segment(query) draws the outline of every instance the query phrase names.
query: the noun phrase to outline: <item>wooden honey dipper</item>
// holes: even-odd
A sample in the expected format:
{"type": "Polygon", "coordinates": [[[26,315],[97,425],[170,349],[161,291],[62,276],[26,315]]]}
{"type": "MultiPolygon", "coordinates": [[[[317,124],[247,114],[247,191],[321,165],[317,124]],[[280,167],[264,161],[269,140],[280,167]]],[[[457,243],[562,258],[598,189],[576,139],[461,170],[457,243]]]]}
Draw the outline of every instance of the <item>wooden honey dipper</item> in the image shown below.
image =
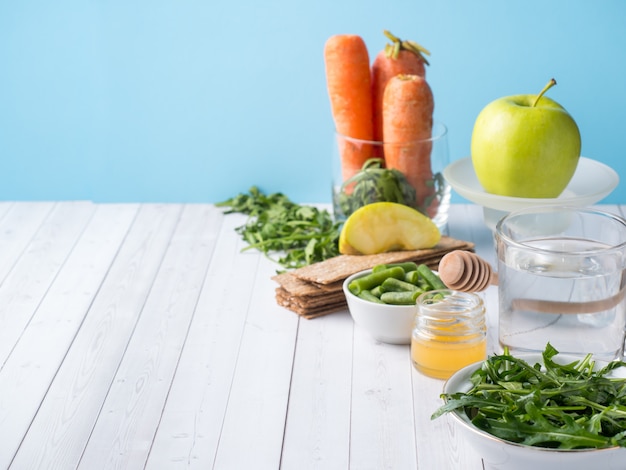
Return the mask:
{"type": "Polygon", "coordinates": [[[498,277],[489,263],[472,252],[461,250],[455,250],[444,255],[440,261],[438,269],[440,279],[448,288],[459,291],[468,292],[479,292],[484,290],[490,285],[497,285],[498,281],[498,277]]]}

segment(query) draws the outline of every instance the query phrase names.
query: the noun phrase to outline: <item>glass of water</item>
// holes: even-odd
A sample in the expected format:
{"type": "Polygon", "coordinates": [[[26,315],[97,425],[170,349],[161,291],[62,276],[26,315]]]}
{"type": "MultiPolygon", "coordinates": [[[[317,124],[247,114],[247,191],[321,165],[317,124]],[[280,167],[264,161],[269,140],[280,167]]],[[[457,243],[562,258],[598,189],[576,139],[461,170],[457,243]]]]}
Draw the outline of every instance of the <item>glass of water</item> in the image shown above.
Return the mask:
{"type": "Polygon", "coordinates": [[[607,360],[623,358],[626,326],[626,220],[616,215],[592,208],[543,206],[510,213],[497,223],[495,236],[498,261],[499,325],[499,342],[502,347],[508,347],[511,352],[542,352],[549,341],[559,352],[576,355],[593,354],[596,359],[607,360]]]}

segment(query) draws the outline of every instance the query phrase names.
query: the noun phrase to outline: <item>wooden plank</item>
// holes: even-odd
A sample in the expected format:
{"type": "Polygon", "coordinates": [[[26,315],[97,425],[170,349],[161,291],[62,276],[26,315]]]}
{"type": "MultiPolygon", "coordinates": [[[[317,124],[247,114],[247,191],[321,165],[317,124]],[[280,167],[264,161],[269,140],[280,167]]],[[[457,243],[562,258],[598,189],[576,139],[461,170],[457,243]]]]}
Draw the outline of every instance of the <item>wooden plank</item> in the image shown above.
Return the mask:
{"type": "Polygon", "coordinates": [[[281,466],[285,470],[297,470],[302,468],[326,470],[349,468],[350,446],[350,424],[353,350],[352,345],[354,323],[347,310],[311,320],[301,320],[298,328],[297,347],[294,365],[281,466]]]}
{"type": "Polygon", "coordinates": [[[412,410],[413,404],[411,377],[410,349],[408,345],[393,345],[378,342],[356,324],[354,332],[352,410],[350,465],[350,469],[396,469],[413,468],[417,467],[414,422],[412,410]]]}
{"type": "Polygon", "coordinates": [[[13,266],[16,261],[22,254],[45,219],[51,212],[55,206],[55,202],[17,202],[19,203],[3,204],[0,213],[1,218],[0,223],[1,228],[0,233],[0,246],[2,246],[2,250],[0,250],[0,280],[4,279],[13,266]]]}
{"type": "Polygon", "coordinates": [[[143,308],[107,396],[80,463],[80,467],[85,469],[144,468],[161,416],[187,334],[214,247],[212,240],[221,214],[210,205],[186,205],[166,253],[152,288],[143,308]]]}
{"type": "Polygon", "coordinates": [[[412,373],[414,400],[414,406],[416,437],[416,443],[418,450],[418,463],[417,468],[421,469],[456,470],[461,468],[465,470],[482,470],[483,466],[479,455],[468,445],[467,441],[462,440],[454,428],[452,423],[446,415],[431,421],[431,414],[444,403],[440,398],[444,381],[427,377],[413,369],[412,373]]]}
{"type": "MultiPolygon", "coordinates": [[[[433,421],[430,417],[435,410],[443,403],[440,398],[444,381],[428,377],[423,375],[413,368],[412,373],[412,381],[414,400],[414,408],[418,469],[455,470],[459,468],[470,470],[483,470],[481,459],[467,443],[459,439],[457,434],[446,416],[433,421]]],[[[472,241],[476,240],[477,235],[487,229],[483,221],[481,208],[468,205],[452,205],[450,211],[450,219],[449,223],[450,235],[455,238],[472,241]]],[[[485,246],[485,237],[478,237],[483,241],[476,246],[476,253],[483,255],[490,249],[485,246]]]]}
{"type": "MultiPolygon", "coordinates": [[[[27,232],[23,234],[25,239],[30,241],[0,285],[0,365],[5,363],[43,298],[84,229],[95,210],[95,205],[86,202],[72,203],[56,204],[48,215],[50,204],[43,204],[44,210],[35,210],[30,206],[22,206],[29,214],[32,228],[38,227],[34,234],[27,232]],[[43,215],[49,216],[42,220],[43,215]],[[41,225],[36,227],[42,221],[41,225]]],[[[5,221],[11,224],[15,221],[5,221]]]]}
{"type": "Polygon", "coordinates": [[[186,342],[184,346],[168,398],[147,464],[147,468],[211,468],[216,455],[230,393],[251,298],[259,257],[257,251],[240,252],[245,245],[235,233],[235,228],[244,222],[245,218],[235,214],[225,217],[219,235],[186,342]]]}
{"type": "Polygon", "coordinates": [[[45,468],[52,462],[59,468],[76,468],[111,384],[133,330],[149,292],[183,208],[178,205],[166,205],[148,204],[141,207],[90,309],[29,430],[13,463],[16,468],[45,468]]]}
{"type": "Polygon", "coordinates": [[[82,322],[100,285],[135,214],[136,208],[98,207],[88,225],[50,287],[29,324],[0,372],[0,424],[0,438],[4,444],[0,448],[0,467],[7,468],[23,436],[30,425],[82,322]]]}
{"type": "Polygon", "coordinates": [[[214,469],[243,469],[247,468],[270,469],[279,468],[293,363],[298,323],[298,316],[276,304],[274,294],[275,282],[270,278],[276,271],[276,266],[264,257],[260,257],[242,340],[215,462],[214,469]]]}

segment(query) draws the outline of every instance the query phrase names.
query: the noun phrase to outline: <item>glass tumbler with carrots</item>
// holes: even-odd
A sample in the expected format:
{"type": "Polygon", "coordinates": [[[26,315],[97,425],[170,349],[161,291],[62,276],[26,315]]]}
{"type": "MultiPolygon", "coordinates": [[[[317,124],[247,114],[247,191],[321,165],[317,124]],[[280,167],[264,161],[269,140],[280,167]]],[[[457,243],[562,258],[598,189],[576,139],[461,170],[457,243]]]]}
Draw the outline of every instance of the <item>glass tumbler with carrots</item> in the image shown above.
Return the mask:
{"type": "Polygon", "coordinates": [[[336,220],[342,220],[363,205],[381,201],[398,202],[415,208],[431,218],[443,233],[447,230],[448,211],[450,200],[450,187],[443,177],[443,170],[449,162],[447,127],[434,119],[434,96],[425,76],[427,50],[412,41],[403,41],[385,31],[391,42],[371,61],[364,41],[359,35],[343,34],[332,36],[325,43],[324,52],[327,84],[335,130],[332,159],[332,187],[333,209],[336,220]]]}

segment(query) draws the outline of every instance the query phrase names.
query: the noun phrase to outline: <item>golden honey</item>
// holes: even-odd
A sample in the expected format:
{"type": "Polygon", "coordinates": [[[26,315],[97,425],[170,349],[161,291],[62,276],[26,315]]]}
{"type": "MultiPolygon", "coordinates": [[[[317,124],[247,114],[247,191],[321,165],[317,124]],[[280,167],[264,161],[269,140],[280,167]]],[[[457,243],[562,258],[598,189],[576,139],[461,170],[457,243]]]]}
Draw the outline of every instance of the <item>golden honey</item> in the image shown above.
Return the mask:
{"type": "Polygon", "coordinates": [[[484,302],[478,294],[447,290],[427,292],[418,298],[418,307],[411,339],[411,357],[413,364],[418,371],[433,378],[447,379],[455,372],[467,365],[486,359],[487,351],[485,312],[484,302]]]}

